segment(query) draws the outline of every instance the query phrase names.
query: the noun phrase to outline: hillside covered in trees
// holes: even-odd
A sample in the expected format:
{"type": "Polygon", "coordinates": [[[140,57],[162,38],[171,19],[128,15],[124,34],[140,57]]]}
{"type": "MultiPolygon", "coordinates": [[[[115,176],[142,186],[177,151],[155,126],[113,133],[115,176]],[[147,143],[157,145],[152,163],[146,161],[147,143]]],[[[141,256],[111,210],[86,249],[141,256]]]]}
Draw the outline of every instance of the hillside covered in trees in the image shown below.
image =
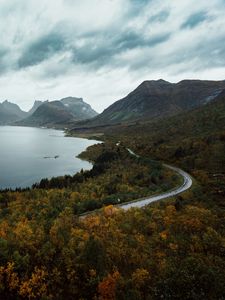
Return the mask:
{"type": "Polygon", "coordinates": [[[119,139],[129,146],[141,155],[150,157],[157,160],[167,162],[179,166],[189,172],[203,184],[209,182],[217,186],[218,193],[223,195],[225,171],[225,94],[224,92],[215,100],[209,104],[194,110],[188,113],[184,113],[164,120],[160,122],[138,123],[106,130],[105,136],[111,139],[119,139]]]}

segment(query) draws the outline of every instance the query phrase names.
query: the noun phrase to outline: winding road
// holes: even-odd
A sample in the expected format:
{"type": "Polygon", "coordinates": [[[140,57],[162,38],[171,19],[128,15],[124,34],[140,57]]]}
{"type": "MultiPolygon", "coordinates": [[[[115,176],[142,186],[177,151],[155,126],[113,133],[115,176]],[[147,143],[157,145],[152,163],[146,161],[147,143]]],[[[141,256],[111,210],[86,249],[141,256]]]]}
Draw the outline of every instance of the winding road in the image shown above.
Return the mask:
{"type": "MultiPolygon", "coordinates": [[[[190,175],[181,169],[167,164],[163,164],[163,166],[169,169],[170,169],[178,174],[183,177],[183,181],[182,185],[162,194],[141,198],[124,203],[115,205],[114,206],[124,210],[127,210],[131,208],[142,208],[151,203],[171,197],[177,196],[178,195],[189,189],[192,185],[192,179],[190,175]]],[[[87,212],[80,215],[81,220],[82,219],[92,214],[100,211],[102,209],[97,209],[99,210],[91,211],[87,212]]],[[[132,155],[136,157],[140,157],[140,156],[134,153],[131,149],[127,148],[128,152],[132,155]]],[[[119,146],[120,142],[116,144],[119,146]]]]}
{"type": "MultiPolygon", "coordinates": [[[[189,189],[192,185],[192,179],[190,175],[184,171],[179,168],[171,166],[167,164],[163,164],[163,166],[172,170],[177,173],[181,176],[183,177],[183,183],[181,186],[169,191],[155,196],[151,196],[134,200],[123,204],[115,205],[125,210],[127,210],[133,207],[140,208],[150,204],[150,203],[165,199],[171,197],[176,196],[181,193],[189,189]]],[[[127,148],[128,152],[132,155],[136,157],[140,157],[140,156],[133,152],[131,149],[127,148]]]]}
{"type": "MultiPolygon", "coordinates": [[[[140,208],[150,204],[150,203],[165,199],[171,197],[175,196],[189,189],[192,185],[192,179],[190,175],[182,170],[176,167],[171,166],[166,164],[163,164],[163,166],[170,169],[174,171],[183,177],[183,183],[181,186],[169,191],[155,196],[151,196],[139,199],[119,205],[115,205],[125,210],[127,210],[133,207],[140,208]]],[[[128,149],[129,152],[134,155],[137,156],[136,154],[132,153],[132,151],[128,149]]]]}

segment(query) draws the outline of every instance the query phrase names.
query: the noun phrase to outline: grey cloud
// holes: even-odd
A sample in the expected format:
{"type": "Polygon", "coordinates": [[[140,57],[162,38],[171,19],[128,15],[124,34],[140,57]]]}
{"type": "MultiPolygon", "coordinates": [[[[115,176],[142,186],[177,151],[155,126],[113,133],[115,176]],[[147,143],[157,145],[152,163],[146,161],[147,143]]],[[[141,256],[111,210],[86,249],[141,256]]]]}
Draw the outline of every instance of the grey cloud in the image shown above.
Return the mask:
{"type": "Polygon", "coordinates": [[[133,5],[142,6],[150,3],[151,2],[153,1],[151,0],[130,0],[130,3],[133,5]]]}
{"type": "Polygon", "coordinates": [[[50,33],[46,35],[35,41],[28,46],[22,54],[18,61],[18,67],[20,68],[24,68],[30,66],[36,65],[47,59],[56,53],[60,52],[61,51],[65,48],[65,42],[64,38],[61,34],[57,33],[50,33]]]}
{"type": "MultiPolygon", "coordinates": [[[[118,32],[118,28],[110,28],[105,31],[86,32],[85,34],[78,33],[71,31],[72,27],[57,23],[54,27],[52,31],[44,35],[24,46],[20,54],[16,64],[18,69],[23,69],[30,66],[38,65],[55,55],[66,51],[71,53],[71,60],[73,64],[80,64],[84,66],[98,69],[104,66],[110,67],[117,66],[121,62],[115,57],[131,49],[146,47],[152,47],[169,39],[169,34],[161,34],[157,35],[151,34],[151,36],[147,37],[143,34],[142,30],[136,31],[133,29],[126,30],[126,26],[122,30],[118,32]],[[81,39],[83,44],[83,45],[79,46],[81,39]],[[63,30],[56,30],[60,28],[63,30]]],[[[153,0],[129,0],[131,4],[131,7],[126,18],[130,19],[133,12],[138,13],[148,4],[153,0]]],[[[163,11],[154,16],[159,22],[167,17],[168,13],[169,12],[163,11]]],[[[55,71],[54,67],[50,75],[53,76],[55,71]]],[[[14,39],[18,39],[17,35],[14,39]]]]}
{"type": "Polygon", "coordinates": [[[8,70],[10,66],[9,65],[8,60],[9,50],[8,48],[2,47],[0,50],[0,73],[1,75],[6,73],[8,70]]]}
{"type": "Polygon", "coordinates": [[[128,18],[130,18],[137,17],[137,16],[142,14],[142,13],[146,8],[153,0],[129,0],[129,1],[131,5],[130,10],[126,12],[128,13],[126,14],[128,18]]]}
{"type": "Polygon", "coordinates": [[[153,47],[168,40],[171,34],[166,34],[148,37],[143,36],[140,32],[128,31],[115,36],[109,37],[109,38],[102,36],[98,38],[87,40],[84,46],[74,49],[73,54],[73,63],[92,64],[95,68],[99,68],[105,65],[116,65],[116,55],[121,54],[129,50],[137,48],[148,47],[153,47]]]}
{"type": "Polygon", "coordinates": [[[147,41],[143,35],[139,32],[139,33],[131,31],[128,31],[123,33],[116,38],[115,39],[113,43],[115,48],[120,51],[122,50],[133,49],[133,48],[142,46],[146,45],[147,41]]]}
{"type": "MultiPolygon", "coordinates": [[[[101,31],[89,31],[82,35],[78,33],[69,34],[68,29],[62,26],[65,32],[54,30],[30,44],[24,50],[18,61],[18,66],[20,69],[40,64],[54,55],[66,51],[71,53],[71,66],[67,61],[60,63],[58,68],[47,66],[43,73],[43,76],[55,77],[66,72],[64,67],[69,68],[81,64],[84,70],[91,71],[100,69],[104,67],[111,68],[119,68],[124,65],[131,70],[139,69],[148,67],[156,69],[165,67],[175,63],[179,64],[182,60],[184,62],[190,60],[193,55],[198,56],[201,50],[196,49],[189,51],[188,54],[180,53],[178,48],[174,53],[169,56],[164,53],[158,61],[158,55],[150,50],[169,40],[171,36],[175,34],[174,32],[162,33],[154,34],[154,29],[151,31],[149,36],[146,35],[147,30],[135,30],[133,27],[126,31],[126,26],[119,31],[114,28],[101,31]],[[135,49],[142,51],[142,49],[149,49],[148,59],[145,55],[135,61],[126,61],[125,56],[128,51],[135,49]]],[[[171,12],[164,8],[151,16],[146,25],[149,30],[152,30],[151,24],[157,23],[165,23],[171,12]]],[[[182,24],[182,28],[194,27],[207,18],[205,10],[192,15],[182,24]]],[[[143,7],[153,1],[129,0],[133,4],[133,9],[136,7],[143,7]]]]}
{"type": "Polygon", "coordinates": [[[137,60],[132,63],[130,67],[132,71],[136,70],[147,69],[152,72],[159,70],[163,71],[165,69],[175,68],[177,74],[189,71],[197,72],[212,68],[212,66],[215,68],[225,65],[225,43],[224,45],[225,33],[224,36],[214,37],[211,42],[207,41],[204,45],[204,42],[200,41],[194,44],[187,43],[186,50],[177,48],[172,52],[174,53],[160,55],[160,53],[157,55],[149,55],[145,58],[141,57],[137,60]]]}
{"type": "Polygon", "coordinates": [[[166,33],[168,34],[159,35],[155,36],[150,39],[149,38],[148,45],[149,47],[153,47],[157,45],[167,41],[167,39],[168,41],[171,35],[170,33],[166,33]]]}
{"type": "Polygon", "coordinates": [[[165,22],[168,18],[170,14],[171,13],[167,10],[163,10],[156,14],[151,16],[149,19],[150,24],[151,23],[160,22],[165,22]]]}
{"type": "Polygon", "coordinates": [[[225,65],[225,54],[224,56],[225,50],[225,46],[224,42],[225,36],[221,39],[223,40],[217,39],[219,40],[214,39],[210,44],[204,45],[198,49],[193,49],[192,57],[195,57],[198,61],[198,65],[194,66],[195,70],[201,70],[205,68],[210,68],[211,66],[218,67],[225,65]]]}
{"type": "Polygon", "coordinates": [[[4,47],[0,48],[0,60],[2,60],[4,58],[8,51],[8,49],[4,47]]]}
{"type": "Polygon", "coordinates": [[[12,0],[10,1],[5,1],[5,3],[1,3],[1,7],[0,14],[2,17],[6,17],[5,16],[24,12],[24,11],[26,8],[26,1],[22,0],[20,1],[12,0]]]}
{"type": "Polygon", "coordinates": [[[207,13],[203,11],[201,12],[199,12],[191,15],[181,26],[181,28],[193,28],[197,26],[208,18],[207,13]]]}
{"type": "Polygon", "coordinates": [[[116,44],[118,49],[123,51],[129,49],[137,48],[142,47],[152,47],[156,45],[164,42],[168,40],[170,36],[169,32],[166,34],[152,35],[149,37],[145,37],[141,32],[136,33],[138,32],[127,31],[129,32],[124,32],[119,38],[115,40],[115,45],[116,47],[116,44]]]}

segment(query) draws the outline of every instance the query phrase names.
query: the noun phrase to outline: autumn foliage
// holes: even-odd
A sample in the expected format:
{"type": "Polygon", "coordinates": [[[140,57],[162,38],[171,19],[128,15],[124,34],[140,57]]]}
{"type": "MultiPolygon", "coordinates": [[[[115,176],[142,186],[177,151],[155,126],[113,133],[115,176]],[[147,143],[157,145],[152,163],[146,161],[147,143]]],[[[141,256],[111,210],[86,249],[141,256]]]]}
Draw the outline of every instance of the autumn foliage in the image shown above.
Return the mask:
{"type": "Polygon", "coordinates": [[[71,177],[67,176],[55,179],[43,181],[30,190],[22,191],[5,191],[0,194],[0,299],[7,300],[39,299],[44,300],[76,299],[81,300],[155,300],[162,299],[193,300],[208,299],[213,300],[224,299],[225,291],[225,238],[224,141],[224,110],[222,105],[212,113],[208,108],[205,113],[194,112],[193,118],[182,116],[183,124],[178,117],[160,123],[152,130],[153,125],[145,124],[135,125],[135,133],[132,126],[110,133],[107,138],[110,142],[90,148],[84,155],[94,162],[95,166],[91,172],[81,172],[71,177]],[[141,196],[162,192],[180,183],[180,179],[164,169],[161,163],[154,160],[164,161],[180,166],[191,173],[194,178],[194,184],[192,189],[174,198],[152,204],[143,209],[120,210],[115,204],[131,200],[141,196]],[[129,155],[123,145],[127,145],[146,158],[140,160],[129,155]],[[99,208],[98,214],[80,217],[79,214],[99,208]],[[121,140],[120,148],[114,145],[117,140],[121,140]],[[195,125],[199,122],[200,129],[195,125]]]}

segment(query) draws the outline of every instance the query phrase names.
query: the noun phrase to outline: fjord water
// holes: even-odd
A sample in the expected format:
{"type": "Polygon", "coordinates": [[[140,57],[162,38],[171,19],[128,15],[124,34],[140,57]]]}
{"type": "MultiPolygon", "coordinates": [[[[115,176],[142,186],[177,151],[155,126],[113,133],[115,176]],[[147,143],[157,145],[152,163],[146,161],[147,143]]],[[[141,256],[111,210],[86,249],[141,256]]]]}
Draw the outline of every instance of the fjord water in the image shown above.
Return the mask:
{"type": "Polygon", "coordinates": [[[98,142],[96,141],[78,138],[65,137],[63,132],[58,130],[23,127],[4,126],[0,126],[0,189],[22,187],[29,187],[34,183],[39,181],[43,178],[49,178],[68,174],[72,175],[81,170],[82,168],[86,170],[91,168],[92,166],[89,162],[76,158],[77,155],[83,151],[89,146],[98,142]]]}

